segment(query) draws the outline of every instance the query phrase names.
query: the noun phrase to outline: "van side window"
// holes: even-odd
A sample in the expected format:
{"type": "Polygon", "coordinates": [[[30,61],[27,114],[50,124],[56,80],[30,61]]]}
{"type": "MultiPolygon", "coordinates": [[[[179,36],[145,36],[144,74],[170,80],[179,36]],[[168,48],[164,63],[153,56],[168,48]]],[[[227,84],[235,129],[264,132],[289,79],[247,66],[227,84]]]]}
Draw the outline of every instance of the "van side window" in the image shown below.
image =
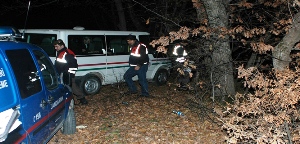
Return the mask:
{"type": "Polygon", "coordinates": [[[5,51],[11,66],[14,72],[14,74],[16,78],[20,92],[23,99],[41,91],[42,89],[40,78],[38,71],[32,58],[28,50],[26,49],[21,49],[17,50],[7,50],[5,51]]]}
{"type": "MultiPolygon", "coordinates": [[[[152,54],[154,58],[166,58],[169,56],[166,54],[161,52],[155,51],[157,50],[152,50],[152,53],[150,54],[152,54]]],[[[152,46],[151,48],[153,49],[152,46]]],[[[168,49],[168,51],[169,51],[169,50],[168,49]]],[[[150,52],[149,51],[149,53],[150,53],[150,52]]]]}
{"type": "Polygon", "coordinates": [[[130,50],[127,43],[126,38],[128,36],[105,36],[107,37],[108,49],[109,50],[111,51],[113,55],[128,55],[130,51],[130,50]]]}
{"type": "Polygon", "coordinates": [[[139,35],[139,41],[143,43],[147,46],[148,50],[151,49],[153,49],[152,46],[149,45],[150,41],[149,35],[139,35]]]}
{"type": "Polygon", "coordinates": [[[53,40],[51,38],[47,37],[45,38],[43,38],[41,44],[39,46],[49,55],[54,56],[55,54],[55,50],[52,43],[53,40]]]}
{"type": "Polygon", "coordinates": [[[26,42],[29,43],[34,44],[40,47],[50,56],[55,56],[56,54],[56,52],[53,46],[52,42],[56,39],[57,39],[57,35],[53,34],[36,34],[26,33],[25,36],[26,42]]]}
{"type": "Polygon", "coordinates": [[[100,35],[68,35],[68,48],[72,50],[76,55],[82,55],[99,54],[106,54],[105,51],[105,37],[100,35]],[[82,49],[86,49],[87,52],[83,52],[82,49]],[[85,39],[89,39],[88,43],[84,43],[87,42],[85,39]]]}
{"type": "Polygon", "coordinates": [[[35,50],[33,52],[37,60],[39,68],[38,69],[40,70],[42,77],[43,80],[47,89],[50,90],[52,90],[58,87],[58,76],[53,65],[46,55],[44,55],[41,51],[35,50]]]}
{"type": "Polygon", "coordinates": [[[105,54],[105,53],[104,49],[105,51],[104,42],[101,37],[96,37],[92,39],[91,43],[93,44],[91,48],[91,51],[94,51],[94,54],[96,52],[97,53],[98,52],[100,54],[105,54]]]}

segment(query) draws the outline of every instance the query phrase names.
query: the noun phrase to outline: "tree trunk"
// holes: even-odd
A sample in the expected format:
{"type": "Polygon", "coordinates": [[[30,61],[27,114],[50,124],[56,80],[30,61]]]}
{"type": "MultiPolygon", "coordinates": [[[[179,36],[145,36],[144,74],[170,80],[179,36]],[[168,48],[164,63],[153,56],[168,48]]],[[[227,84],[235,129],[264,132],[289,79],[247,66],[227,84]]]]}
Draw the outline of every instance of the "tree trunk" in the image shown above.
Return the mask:
{"type": "Polygon", "coordinates": [[[122,0],[114,0],[118,13],[119,20],[119,24],[118,26],[119,30],[124,31],[128,30],[125,28],[127,28],[126,25],[126,21],[124,12],[122,4],[122,0]]]}
{"type": "Polygon", "coordinates": [[[205,8],[201,0],[199,0],[199,3],[202,3],[198,6],[194,6],[196,7],[197,17],[197,21],[198,21],[203,24],[205,20],[206,18],[207,20],[207,14],[205,10],[205,8]]]}
{"type": "Polygon", "coordinates": [[[233,74],[233,67],[230,47],[229,42],[229,37],[227,36],[224,38],[219,38],[220,31],[219,31],[221,27],[228,28],[228,22],[229,18],[226,9],[228,5],[228,1],[220,0],[202,0],[207,14],[208,20],[208,26],[214,30],[210,38],[210,44],[213,48],[212,65],[211,73],[212,73],[211,77],[213,88],[213,94],[217,96],[235,95],[235,90],[233,74]]]}
{"type": "Polygon", "coordinates": [[[290,53],[291,51],[294,46],[298,41],[299,43],[300,35],[300,12],[298,12],[293,18],[294,21],[292,25],[291,26],[291,30],[290,28],[287,34],[286,34],[282,40],[274,49],[272,53],[273,57],[273,64],[274,68],[278,70],[282,70],[288,67],[290,60],[291,62],[290,53]]]}
{"type": "Polygon", "coordinates": [[[127,7],[129,8],[128,10],[129,16],[131,20],[130,24],[131,22],[132,26],[133,24],[135,28],[134,31],[145,31],[145,27],[141,24],[145,23],[145,21],[141,21],[141,19],[135,14],[134,7],[134,3],[133,5],[132,1],[127,1],[129,2],[125,2],[127,3],[127,7]]]}

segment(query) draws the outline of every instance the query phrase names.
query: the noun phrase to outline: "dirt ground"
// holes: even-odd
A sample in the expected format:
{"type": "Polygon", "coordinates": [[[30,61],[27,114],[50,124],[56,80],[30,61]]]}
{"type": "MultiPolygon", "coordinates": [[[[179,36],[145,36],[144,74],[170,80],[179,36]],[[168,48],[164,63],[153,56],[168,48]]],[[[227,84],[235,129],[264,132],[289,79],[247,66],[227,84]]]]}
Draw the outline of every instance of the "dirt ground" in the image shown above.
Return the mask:
{"type": "Polygon", "coordinates": [[[213,116],[211,120],[203,114],[207,112],[198,112],[202,110],[191,109],[189,102],[190,93],[179,91],[175,91],[173,86],[162,86],[158,87],[151,83],[149,84],[149,91],[153,98],[141,98],[136,95],[126,96],[122,95],[126,88],[125,84],[102,86],[101,91],[99,94],[87,97],[89,104],[85,106],[79,105],[75,105],[77,132],[72,135],[64,135],[59,131],[49,142],[49,144],[65,143],[80,144],[96,144],[113,143],[117,144],[130,143],[143,143],[148,144],[163,143],[186,144],[213,144],[224,143],[224,136],[217,124],[213,122],[213,116]],[[174,110],[179,110],[184,113],[184,116],[179,116],[171,112],[174,110]]]}

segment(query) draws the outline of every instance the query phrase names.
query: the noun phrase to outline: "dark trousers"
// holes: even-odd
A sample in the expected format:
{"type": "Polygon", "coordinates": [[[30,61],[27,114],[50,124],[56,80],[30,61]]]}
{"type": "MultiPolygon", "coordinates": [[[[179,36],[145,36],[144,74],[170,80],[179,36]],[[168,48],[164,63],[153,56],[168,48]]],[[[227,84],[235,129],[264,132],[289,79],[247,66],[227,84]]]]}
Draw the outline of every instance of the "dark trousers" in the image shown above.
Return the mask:
{"type": "Polygon", "coordinates": [[[124,77],[125,81],[127,84],[129,88],[129,91],[133,92],[137,92],[137,89],[132,79],[132,77],[136,76],[136,75],[138,76],[138,80],[141,87],[141,94],[144,96],[149,96],[148,87],[148,83],[146,77],[146,73],[148,69],[148,64],[145,64],[141,66],[139,70],[134,70],[135,66],[130,66],[130,68],[125,72],[124,77]]]}
{"type": "Polygon", "coordinates": [[[73,74],[69,74],[71,73],[64,72],[63,75],[63,83],[70,86],[72,88],[72,92],[76,97],[78,99],[84,98],[85,96],[85,95],[82,91],[78,86],[75,81],[75,75],[73,74]]]}

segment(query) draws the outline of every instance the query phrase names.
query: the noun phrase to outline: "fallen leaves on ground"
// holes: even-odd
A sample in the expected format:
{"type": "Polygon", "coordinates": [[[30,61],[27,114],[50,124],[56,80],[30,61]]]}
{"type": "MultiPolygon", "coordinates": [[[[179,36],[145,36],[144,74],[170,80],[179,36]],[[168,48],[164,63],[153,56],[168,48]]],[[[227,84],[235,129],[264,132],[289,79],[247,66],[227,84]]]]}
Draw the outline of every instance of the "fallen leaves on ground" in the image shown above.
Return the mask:
{"type": "Polygon", "coordinates": [[[198,114],[190,110],[186,105],[187,95],[183,92],[174,91],[167,86],[162,86],[158,87],[151,84],[149,86],[150,94],[155,97],[152,98],[138,97],[138,95],[132,95],[126,96],[122,94],[126,88],[125,86],[121,87],[116,85],[111,85],[103,86],[100,93],[96,95],[86,97],[90,104],[86,105],[75,105],[77,132],[71,135],[64,135],[59,131],[49,142],[49,144],[65,143],[80,144],[125,143],[170,143],[181,144],[198,143],[200,144],[205,143],[207,144],[224,143],[224,136],[217,125],[207,120],[199,118],[198,114]],[[179,110],[184,113],[184,116],[179,116],[171,112],[174,110],[179,110]]]}

